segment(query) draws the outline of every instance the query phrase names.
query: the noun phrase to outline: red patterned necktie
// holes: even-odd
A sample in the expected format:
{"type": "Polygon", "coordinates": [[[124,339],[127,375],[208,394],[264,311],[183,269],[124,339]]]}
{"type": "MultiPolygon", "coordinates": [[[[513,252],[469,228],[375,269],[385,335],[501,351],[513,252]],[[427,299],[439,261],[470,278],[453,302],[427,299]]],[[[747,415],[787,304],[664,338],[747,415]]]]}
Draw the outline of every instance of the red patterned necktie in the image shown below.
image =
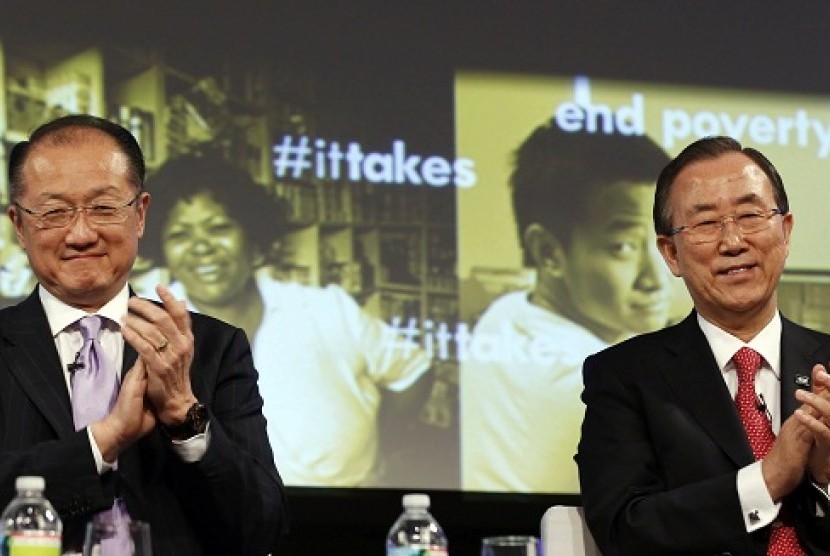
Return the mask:
{"type": "MultiPolygon", "coordinates": [[[[770,451],[775,439],[771,424],[766,413],[759,404],[755,388],[755,377],[761,366],[761,355],[751,348],[743,347],[732,357],[737,371],[738,387],[735,402],[756,461],[762,458],[770,451]]],[[[777,521],[773,523],[767,555],[772,556],[802,556],[806,554],[800,546],[793,525],[784,525],[777,521]]]]}

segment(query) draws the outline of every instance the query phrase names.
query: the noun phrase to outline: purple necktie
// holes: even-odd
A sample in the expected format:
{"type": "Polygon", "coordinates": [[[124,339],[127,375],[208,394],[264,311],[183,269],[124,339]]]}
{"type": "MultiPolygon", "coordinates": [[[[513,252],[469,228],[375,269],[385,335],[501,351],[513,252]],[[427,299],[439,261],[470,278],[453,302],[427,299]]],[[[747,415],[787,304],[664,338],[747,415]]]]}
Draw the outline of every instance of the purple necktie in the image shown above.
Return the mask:
{"type": "MultiPolygon", "coordinates": [[[[82,346],[76,357],[72,379],[72,399],[73,417],[76,430],[80,430],[106,416],[114,405],[119,389],[119,381],[116,367],[108,359],[102,348],[98,338],[102,323],[101,317],[94,315],[81,318],[78,322],[83,339],[82,346]]],[[[125,525],[129,523],[130,519],[123,501],[116,498],[112,508],[100,512],[94,517],[95,522],[117,525],[114,529],[115,533],[111,538],[101,539],[101,556],[113,555],[118,556],[131,554],[131,540],[125,525]]]]}
{"type": "Polygon", "coordinates": [[[76,430],[80,430],[106,416],[114,404],[117,397],[119,387],[117,373],[105,356],[98,338],[101,325],[101,317],[94,315],[81,318],[78,322],[83,339],[83,344],[76,358],[75,370],[72,376],[72,400],[73,416],[76,430]]]}

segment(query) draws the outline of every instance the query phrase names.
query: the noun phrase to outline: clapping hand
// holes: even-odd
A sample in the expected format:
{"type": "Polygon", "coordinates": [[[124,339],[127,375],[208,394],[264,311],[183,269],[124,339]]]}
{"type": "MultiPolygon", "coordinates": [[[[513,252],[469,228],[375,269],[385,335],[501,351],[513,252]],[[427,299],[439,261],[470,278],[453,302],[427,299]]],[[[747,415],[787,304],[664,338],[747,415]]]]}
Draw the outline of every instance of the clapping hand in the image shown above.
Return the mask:
{"type": "Polygon", "coordinates": [[[808,466],[812,479],[822,485],[827,486],[830,479],[830,376],[824,366],[816,365],[813,369],[813,387],[811,392],[799,389],[796,393],[796,397],[803,405],[795,413],[800,422],[812,433],[814,444],[809,455],[808,466]]]}
{"type": "Polygon", "coordinates": [[[194,355],[194,338],[192,333],[190,317],[185,303],[176,299],[166,287],[159,285],[156,290],[162,302],[160,306],[148,300],[133,296],[129,301],[129,312],[122,324],[123,337],[137,352],[147,370],[147,397],[159,421],[166,425],[175,425],[184,421],[188,409],[197,401],[191,389],[190,370],[194,355]]]}

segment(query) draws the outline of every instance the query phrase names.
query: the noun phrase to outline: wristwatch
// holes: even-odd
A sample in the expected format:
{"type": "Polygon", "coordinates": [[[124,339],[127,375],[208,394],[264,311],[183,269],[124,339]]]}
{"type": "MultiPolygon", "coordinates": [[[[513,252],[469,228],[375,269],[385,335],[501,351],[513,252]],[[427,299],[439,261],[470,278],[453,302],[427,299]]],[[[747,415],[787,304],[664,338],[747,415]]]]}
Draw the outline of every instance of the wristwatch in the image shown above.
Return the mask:
{"type": "Polygon", "coordinates": [[[185,440],[204,433],[206,430],[209,419],[207,409],[205,405],[197,401],[188,409],[185,419],[181,424],[169,426],[162,424],[161,430],[165,436],[171,440],[185,440]]]}

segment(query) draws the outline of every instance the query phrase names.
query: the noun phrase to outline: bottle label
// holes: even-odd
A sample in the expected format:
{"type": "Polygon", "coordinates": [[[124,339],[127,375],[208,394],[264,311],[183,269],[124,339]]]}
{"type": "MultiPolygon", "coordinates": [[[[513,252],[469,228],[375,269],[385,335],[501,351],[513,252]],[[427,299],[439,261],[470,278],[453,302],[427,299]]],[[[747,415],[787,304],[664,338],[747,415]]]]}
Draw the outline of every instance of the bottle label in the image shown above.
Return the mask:
{"type": "Polygon", "coordinates": [[[387,549],[387,556],[448,556],[447,548],[439,547],[426,548],[406,547],[394,547],[387,549]]]}
{"type": "Polygon", "coordinates": [[[61,552],[61,537],[50,534],[43,534],[28,532],[26,533],[11,533],[7,539],[7,544],[8,556],[60,556],[61,552]]]}

